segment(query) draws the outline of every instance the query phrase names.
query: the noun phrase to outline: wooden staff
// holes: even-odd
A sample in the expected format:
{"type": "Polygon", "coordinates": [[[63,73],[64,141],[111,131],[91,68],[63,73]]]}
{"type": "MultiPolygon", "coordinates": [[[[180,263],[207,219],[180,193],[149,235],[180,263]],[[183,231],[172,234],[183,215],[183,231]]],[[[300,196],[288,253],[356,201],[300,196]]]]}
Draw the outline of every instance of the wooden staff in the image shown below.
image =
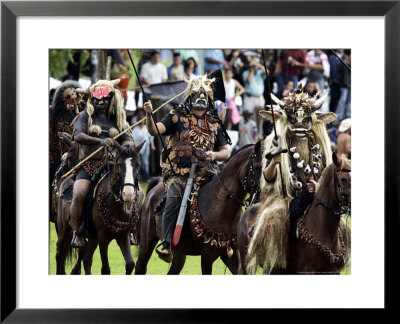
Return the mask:
{"type": "MultiPolygon", "coordinates": [[[[83,160],[76,165],[70,170],[60,178],[64,178],[71,174],[73,171],[79,167],[85,162],[104,148],[104,146],[102,146],[88,156],[83,160]]],[[[113,140],[115,140],[125,133],[141,123],[143,121],[148,117],[144,117],[139,121],[132,125],[128,128],[114,137],[113,136],[113,140]]],[[[153,111],[153,113],[155,113],[165,106],[167,104],[182,95],[187,91],[185,90],[183,91],[172,98],[153,111]]]]}

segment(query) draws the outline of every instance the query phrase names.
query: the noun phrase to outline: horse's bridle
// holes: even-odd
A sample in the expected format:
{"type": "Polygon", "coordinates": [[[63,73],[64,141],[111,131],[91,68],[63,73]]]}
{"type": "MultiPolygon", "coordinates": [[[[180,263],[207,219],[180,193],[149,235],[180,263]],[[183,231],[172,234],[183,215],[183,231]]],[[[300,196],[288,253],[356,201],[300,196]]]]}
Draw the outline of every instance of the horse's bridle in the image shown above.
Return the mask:
{"type": "MultiPolygon", "coordinates": [[[[137,193],[139,189],[138,179],[137,177],[134,179],[136,183],[121,183],[121,179],[119,175],[118,168],[118,163],[114,163],[114,168],[116,168],[115,173],[117,176],[114,182],[111,183],[111,178],[113,177],[109,177],[110,193],[108,194],[112,194],[114,199],[116,202],[120,202],[121,200],[122,193],[125,186],[132,186],[136,192],[137,193]],[[116,183],[119,183],[119,193],[118,195],[114,192],[113,187],[116,183]]],[[[110,173],[110,169],[108,165],[108,173],[110,173]]],[[[118,160],[118,159],[119,158],[115,159],[118,160]]]]}
{"type": "Polygon", "coordinates": [[[227,194],[227,197],[234,199],[239,205],[247,207],[251,206],[258,198],[260,191],[259,185],[256,185],[254,170],[262,167],[254,167],[253,160],[258,155],[254,151],[254,147],[249,157],[249,161],[246,168],[245,176],[241,182],[243,191],[250,193],[250,197],[244,201],[244,202],[235,195],[224,185],[220,179],[218,174],[215,175],[227,194]],[[250,181],[250,187],[248,186],[250,181]]]}
{"type": "Polygon", "coordinates": [[[334,180],[336,197],[337,200],[339,205],[339,209],[333,208],[329,206],[317,197],[317,205],[321,205],[330,210],[336,215],[339,216],[343,214],[350,214],[351,212],[351,203],[348,198],[348,196],[344,191],[338,179],[337,174],[337,173],[344,172],[351,172],[351,170],[349,169],[339,169],[335,168],[334,176],[334,180]]]}

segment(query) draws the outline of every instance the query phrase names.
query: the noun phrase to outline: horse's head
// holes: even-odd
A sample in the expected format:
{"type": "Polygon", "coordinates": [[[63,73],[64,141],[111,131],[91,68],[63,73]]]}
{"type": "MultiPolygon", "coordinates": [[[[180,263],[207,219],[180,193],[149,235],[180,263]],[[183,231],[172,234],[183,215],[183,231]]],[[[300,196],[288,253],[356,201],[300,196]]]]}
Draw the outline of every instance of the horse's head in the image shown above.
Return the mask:
{"type": "Polygon", "coordinates": [[[140,166],[140,162],[139,153],[146,141],[145,139],[143,142],[138,145],[134,147],[128,145],[122,147],[119,143],[115,142],[115,144],[118,154],[116,161],[116,166],[117,174],[121,184],[122,190],[122,200],[129,203],[134,201],[136,197],[137,192],[138,188],[138,174],[140,166]]]}
{"type": "MultiPolygon", "coordinates": [[[[333,113],[324,113],[317,111],[322,105],[327,97],[325,95],[318,99],[317,97],[312,97],[307,93],[303,92],[301,84],[298,87],[295,91],[290,92],[287,97],[281,100],[272,95],[272,99],[280,106],[280,109],[274,109],[274,117],[275,121],[283,118],[287,127],[287,131],[300,138],[306,136],[306,133],[310,131],[316,123],[330,123],[336,119],[336,115],[333,113]]],[[[265,119],[272,121],[272,111],[260,111],[260,115],[265,119]]]]}
{"type": "Polygon", "coordinates": [[[336,179],[335,179],[339,201],[344,204],[350,204],[351,200],[351,160],[347,159],[344,155],[340,156],[333,152],[332,156],[332,160],[335,165],[335,171],[336,171],[335,175],[336,179]]]}

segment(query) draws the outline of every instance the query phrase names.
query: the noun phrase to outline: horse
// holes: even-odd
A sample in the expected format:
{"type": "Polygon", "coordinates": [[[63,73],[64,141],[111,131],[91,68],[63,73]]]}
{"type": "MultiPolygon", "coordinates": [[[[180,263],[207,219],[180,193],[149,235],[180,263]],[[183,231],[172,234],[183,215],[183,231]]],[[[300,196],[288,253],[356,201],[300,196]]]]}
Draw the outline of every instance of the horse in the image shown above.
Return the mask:
{"type": "MultiPolygon", "coordinates": [[[[89,228],[86,232],[88,239],[87,248],[80,249],[78,261],[70,274],[81,274],[81,261],[83,261],[85,274],[91,274],[91,267],[94,252],[99,244],[102,265],[101,274],[110,274],[110,268],[108,260],[108,245],[114,238],[117,242],[125,261],[126,274],[131,274],[135,266],[131,252],[130,233],[136,225],[140,214],[141,204],[144,194],[138,184],[138,171],[140,167],[139,153],[145,142],[144,141],[135,147],[127,146],[121,147],[120,143],[114,142],[117,154],[114,162],[110,161],[101,166],[92,179],[95,185],[90,192],[93,198],[93,203],[90,208],[87,224],[89,228]]],[[[73,183],[73,174],[64,180],[58,187],[57,220],[57,232],[58,236],[56,257],[57,265],[57,274],[65,274],[65,261],[67,257],[71,257],[72,251],[70,243],[72,236],[72,231],[68,223],[70,204],[64,193],[73,183]]]]}
{"type": "MultiPolygon", "coordinates": [[[[295,220],[296,230],[296,238],[290,241],[289,246],[288,260],[286,269],[273,270],[267,273],[284,274],[338,274],[347,265],[350,258],[350,246],[351,242],[350,231],[341,215],[350,213],[351,197],[351,162],[344,155],[340,157],[332,153],[332,163],[323,170],[319,183],[320,187],[315,194],[312,202],[301,217],[295,220]]],[[[246,268],[247,264],[247,247],[250,241],[257,219],[258,210],[262,204],[256,204],[247,210],[241,217],[238,227],[238,244],[241,272],[247,274],[246,268]]]]}
{"type": "MultiPolygon", "coordinates": [[[[219,174],[214,174],[210,181],[200,187],[196,203],[188,206],[189,211],[186,215],[180,242],[172,249],[173,259],[168,274],[179,274],[185,263],[186,255],[201,255],[201,264],[202,274],[212,274],[212,263],[219,257],[233,274],[237,274],[238,260],[236,248],[232,249],[235,244],[236,228],[246,196],[249,192],[253,199],[259,194],[259,180],[261,173],[261,166],[262,142],[256,144],[245,147],[230,158],[226,165],[219,174]]],[[[164,186],[161,181],[154,188],[150,190],[144,202],[141,217],[139,233],[139,249],[138,258],[134,274],[146,274],[148,261],[157,243],[161,237],[161,215],[154,213],[164,191],[164,186]]]]}

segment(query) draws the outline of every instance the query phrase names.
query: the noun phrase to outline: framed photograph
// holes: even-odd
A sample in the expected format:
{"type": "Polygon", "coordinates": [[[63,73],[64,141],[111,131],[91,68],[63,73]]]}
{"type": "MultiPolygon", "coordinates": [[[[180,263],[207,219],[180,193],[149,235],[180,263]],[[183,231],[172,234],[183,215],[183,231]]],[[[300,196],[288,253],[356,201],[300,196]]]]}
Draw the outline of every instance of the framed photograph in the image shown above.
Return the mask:
{"type": "MultiPolygon", "coordinates": [[[[90,321],[115,322],[219,322],[234,321],[239,313],[255,311],[261,316],[269,309],[360,308],[391,309],[394,305],[393,294],[397,281],[391,256],[397,255],[395,238],[399,236],[397,172],[399,145],[399,38],[400,5],[398,1],[128,1],[119,2],[1,1],[1,277],[1,321],[7,323],[27,322],[84,323],[90,321]],[[351,227],[351,272],[344,276],[281,276],[120,276],[55,276],[54,253],[49,246],[49,238],[55,247],[54,225],[49,226],[49,172],[48,168],[49,146],[49,91],[52,87],[52,55],[64,50],[68,61],[74,61],[72,49],[77,49],[86,56],[92,54],[86,49],[182,49],[210,49],[348,49],[351,56],[352,152],[351,227]]],[[[90,96],[106,97],[91,89],[90,96]]],[[[291,56],[290,64],[302,64],[291,56]]],[[[121,257],[121,273],[125,272],[125,265],[121,257]]]]}

